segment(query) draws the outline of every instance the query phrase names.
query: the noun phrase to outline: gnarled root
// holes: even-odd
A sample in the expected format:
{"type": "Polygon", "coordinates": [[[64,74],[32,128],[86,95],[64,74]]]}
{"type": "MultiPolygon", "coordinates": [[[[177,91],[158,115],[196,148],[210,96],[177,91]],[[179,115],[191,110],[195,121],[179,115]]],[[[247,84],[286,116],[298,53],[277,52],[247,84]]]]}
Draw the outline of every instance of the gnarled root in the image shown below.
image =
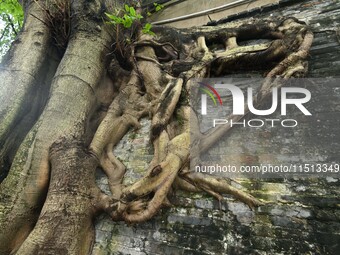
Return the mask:
{"type": "MultiPolygon", "coordinates": [[[[280,22],[272,22],[243,26],[237,26],[231,30],[227,25],[225,29],[217,28],[206,28],[198,29],[191,38],[195,40],[194,46],[180,46],[182,52],[178,52],[172,44],[156,42],[147,38],[138,42],[133,45],[132,57],[136,75],[134,84],[138,79],[144,87],[145,93],[144,97],[150,106],[149,114],[152,119],[151,134],[151,141],[154,147],[154,156],[144,177],[128,187],[122,187],[121,182],[125,171],[123,165],[115,159],[111,151],[118,138],[101,131],[96,132],[107,135],[96,142],[102,135],[96,135],[90,147],[99,156],[104,150],[106,154],[101,157],[101,165],[109,177],[110,187],[114,194],[111,203],[106,197],[106,210],[114,220],[124,220],[128,222],[140,222],[152,218],[164,204],[169,204],[167,196],[173,189],[180,189],[191,192],[206,192],[219,200],[223,200],[223,194],[229,194],[253,208],[264,204],[263,202],[244,191],[233,187],[227,180],[188,171],[190,156],[189,147],[190,139],[189,130],[190,108],[187,102],[181,101],[181,95],[189,96],[189,87],[194,85],[188,81],[194,78],[199,78],[208,76],[212,73],[216,75],[223,74],[227,70],[233,70],[235,62],[243,67],[264,68],[271,68],[267,74],[268,78],[261,87],[259,92],[253,99],[253,105],[258,107],[271,95],[271,88],[282,86],[281,79],[290,77],[300,73],[306,73],[305,62],[313,37],[304,24],[297,22],[293,17],[280,22]],[[256,45],[240,46],[237,40],[249,40],[263,38],[274,40],[273,41],[256,45]],[[208,46],[215,40],[225,46],[225,52],[213,52],[208,46]],[[181,72],[172,72],[171,67],[180,67],[182,62],[186,68],[181,72]],[[182,123],[179,126],[174,116],[178,111],[182,123]],[[111,145],[105,150],[102,144],[106,142],[111,145]],[[267,62],[275,62],[280,64],[270,66],[267,62]]],[[[199,154],[204,152],[230,130],[231,126],[223,126],[209,131],[191,139],[198,139],[190,142],[197,145],[196,151],[190,151],[199,154]]],[[[109,110],[107,123],[115,122],[116,132],[120,133],[119,140],[127,130],[127,126],[122,133],[117,119],[121,120],[119,114],[112,114],[109,110]]],[[[226,119],[238,121],[244,117],[229,115],[226,119]]],[[[128,107],[124,104],[119,110],[124,113],[128,107]]],[[[180,35],[188,41],[185,29],[180,35]]],[[[246,115],[250,110],[245,106],[246,115]]],[[[135,116],[137,121],[142,115],[135,116]]]]}
{"type": "Polygon", "coordinates": [[[219,178],[215,178],[198,173],[192,173],[188,172],[183,174],[179,177],[191,184],[195,187],[203,190],[211,194],[220,200],[222,194],[229,194],[233,196],[240,201],[245,203],[251,208],[252,208],[265,204],[251,195],[245,192],[234,187],[230,184],[224,179],[219,178]]]}

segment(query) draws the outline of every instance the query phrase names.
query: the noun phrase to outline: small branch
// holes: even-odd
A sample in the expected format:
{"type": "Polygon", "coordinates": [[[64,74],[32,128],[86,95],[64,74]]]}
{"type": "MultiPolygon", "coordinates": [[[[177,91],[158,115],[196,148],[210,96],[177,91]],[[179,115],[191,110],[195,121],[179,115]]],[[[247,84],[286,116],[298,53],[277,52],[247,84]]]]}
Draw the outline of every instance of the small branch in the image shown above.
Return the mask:
{"type": "Polygon", "coordinates": [[[7,24],[2,33],[0,37],[0,42],[2,40],[5,35],[6,31],[8,28],[9,24],[7,24]]]}
{"type": "Polygon", "coordinates": [[[6,14],[7,19],[9,23],[12,28],[12,29],[17,37],[18,34],[16,30],[13,22],[9,14],[6,14]]]}
{"type": "Polygon", "coordinates": [[[32,16],[43,23],[45,25],[48,27],[50,26],[44,21],[39,18],[33,14],[29,14],[32,16]]]}

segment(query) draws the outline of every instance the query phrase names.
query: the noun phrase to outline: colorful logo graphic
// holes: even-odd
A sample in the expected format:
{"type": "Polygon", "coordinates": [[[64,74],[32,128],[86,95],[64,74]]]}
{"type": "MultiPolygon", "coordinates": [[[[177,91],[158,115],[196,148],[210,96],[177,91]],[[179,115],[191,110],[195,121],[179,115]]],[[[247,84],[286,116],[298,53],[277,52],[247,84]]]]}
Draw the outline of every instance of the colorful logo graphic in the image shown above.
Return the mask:
{"type": "Polygon", "coordinates": [[[271,92],[272,96],[272,106],[268,109],[256,109],[253,100],[254,96],[253,88],[249,87],[247,89],[247,98],[245,98],[242,90],[238,87],[232,84],[214,84],[214,87],[211,86],[205,83],[199,82],[200,86],[201,84],[200,90],[207,94],[201,94],[201,114],[206,116],[207,112],[207,95],[209,95],[213,102],[216,107],[217,103],[215,96],[212,94],[215,94],[218,99],[221,106],[223,105],[221,98],[215,88],[220,89],[225,89],[229,90],[232,96],[232,115],[246,115],[246,110],[245,106],[247,106],[248,111],[255,115],[262,116],[267,116],[274,113],[279,106],[278,103],[280,100],[281,104],[281,115],[286,117],[287,113],[287,105],[295,105],[304,115],[308,116],[312,115],[306,108],[304,104],[309,102],[311,98],[311,94],[308,90],[304,88],[294,87],[285,87],[281,88],[281,96],[280,94],[281,101],[279,98],[278,88],[274,87],[271,92]],[[299,94],[304,95],[304,97],[300,96],[300,98],[291,98],[290,94],[299,94]]]}
{"type": "Polygon", "coordinates": [[[201,107],[202,113],[203,115],[207,114],[207,95],[211,98],[214,103],[215,106],[217,106],[217,102],[215,96],[216,96],[218,100],[220,105],[222,106],[223,104],[222,100],[220,96],[216,90],[211,86],[208,84],[202,82],[198,82],[201,86],[200,85],[200,90],[206,94],[202,94],[201,97],[201,103],[202,109],[201,107]]]}

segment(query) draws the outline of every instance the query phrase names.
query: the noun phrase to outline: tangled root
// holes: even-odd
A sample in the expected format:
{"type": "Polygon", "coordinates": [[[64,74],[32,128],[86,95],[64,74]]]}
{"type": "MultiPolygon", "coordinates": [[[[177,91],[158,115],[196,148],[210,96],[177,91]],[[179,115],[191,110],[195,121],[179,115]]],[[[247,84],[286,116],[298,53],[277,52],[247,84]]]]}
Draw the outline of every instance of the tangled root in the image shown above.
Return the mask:
{"type": "MultiPolygon", "coordinates": [[[[152,218],[163,205],[170,205],[167,196],[172,189],[179,189],[190,192],[206,192],[221,201],[224,194],[229,194],[253,208],[264,204],[248,193],[234,187],[225,180],[188,171],[190,158],[189,146],[190,142],[189,127],[190,114],[193,114],[188,103],[183,101],[180,97],[189,97],[189,80],[196,78],[208,77],[212,75],[222,75],[228,70],[256,68],[260,67],[267,72],[266,79],[259,92],[253,99],[255,105],[261,105],[271,92],[271,88],[282,86],[279,80],[306,73],[306,60],[314,36],[305,25],[293,18],[280,21],[257,21],[246,24],[226,25],[193,29],[190,34],[185,30],[166,29],[163,33],[174,33],[173,41],[167,42],[156,41],[145,35],[141,36],[139,41],[131,45],[132,51],[130,61],[134,63],[129,82],[120,86],[120,92],[114,99],[89,148],[100,161],[100,165],[108,177],[112,196],[111,203],[106,196],[104,210],[108,212],[114,220],[123,220],[129,222],[141,222],[152,218]],[[123,187],[122,182],[125,172],[125,166],[114,157],[112,149],[131,127],[140,128],[139,119],[148,115],[152,119],[150,137],[154,150],[154,156],[144,177],[128,187],[123,187]],[[268,39],[270,42],[247,46],[238,46],[240,40],[268,39]],[[216,51],[209,48],[213,44],[223,45],[224,50],[216,51]],[[181,125],[173,125],[175,115],[182,121],[181,125]]],[[[211,129],[211,131],[196,138],[200,153],[204,152],[230,130],[230,126],[211,129]]],[[[238,121],[245,116],[226,116],[230,120],[238,121]]],[[[160,38],[168,38],[170,36],[160,33],[160,38]]]]}

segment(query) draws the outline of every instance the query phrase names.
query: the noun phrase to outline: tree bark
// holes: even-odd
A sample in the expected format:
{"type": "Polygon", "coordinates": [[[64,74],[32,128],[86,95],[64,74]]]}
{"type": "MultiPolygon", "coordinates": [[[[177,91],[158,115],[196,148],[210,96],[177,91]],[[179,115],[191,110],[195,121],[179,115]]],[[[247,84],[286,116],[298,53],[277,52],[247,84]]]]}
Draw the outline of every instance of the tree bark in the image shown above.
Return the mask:
{"type": "MultiPolygon", "coordinates": [[[[97,23],[90,20],[79,20],[78,24],[79,28],[74,30],[65,53],[54,76],[51,86],[50,97],[46,106],[39,119],[23,141],[13,161],[10,172],[1,185],[0,202],[0,224],[2,228],[0,235],[0,254],[7,254],[17,249],[26,238],[36,223],[47,192],[50,171],[48,151],[53,142],[66,135],[79,139],[90,138],[90,117],[100,102],[100,98],[97,98],[96,92],[98,87],[106,86],[102,84],[104,74],[105,58],[110,47],[111,37],[103,30],[83,30],[84,27],[96,27],[97,23]]],[[[16,61],[23,56],[18,54],[16,61]]],[[[28,108],[20,106],[20,110],[28,108]]]]}
{"type": "Polygon", "coordinates": [[[67,140],[63,139],[53,145],[50,152],[51,171],[51,184],[49,188],[47,197],[34,230],[30,234],[16,254],[20,255],[31,254],[53,254],[57,255],[80,254],[90,254],[94,239],[94,228],[92,219],[96,211],[95,202],[97,192],[95,182],[95,170],[98,163],[96,158],[84,150],[85,145],[73,140],[67,140]]]}
{"type": "Polygon", "coordinates": [[[0,97],[0,166],[0,182],[4,179],[10,166],[9,162],[13,161],[14,156],[24,137],[32,127],[40,115],[46,103],[52,78],[58,65],[59,59],[55,52],[56,50],[52,43],[52,39],[50,33],[49,28],[39,20],[44,20],[44,11],[36,4],[30,4],[26,12],[26,18],[23,30],[18,38],[14,41],[10,52],[5,56],[0,69],[1,90],[0,97]]]}

